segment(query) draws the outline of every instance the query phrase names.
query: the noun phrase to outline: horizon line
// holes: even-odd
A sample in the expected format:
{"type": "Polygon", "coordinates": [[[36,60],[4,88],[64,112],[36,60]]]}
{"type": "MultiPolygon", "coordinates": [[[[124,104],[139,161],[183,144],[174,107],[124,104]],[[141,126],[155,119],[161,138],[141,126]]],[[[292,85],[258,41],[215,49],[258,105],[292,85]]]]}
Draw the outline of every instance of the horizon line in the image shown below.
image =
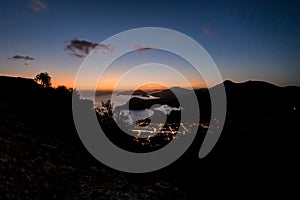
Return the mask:
{"type": "MultiPolygon", "coordinates": [[[[235,81],[231,79],[224,79],[222,83],[218,83],[210,87],[187,87],[177,86],[173,86],[170,88],[178,87],[184,89],[190,90],[195,89],[209,89],[221,84],[223,84],[227,81],[238,84],[249,82],[251,81],[256,82],[263,82],[267,83],[280,87],[288,87],[293,86],[300,87],[300,84],[283,84],[275,83],[275,81],[271,81],[256,79],[250,79],[243,81],[235,81]]],[[[95,89],[97,90],[89,89],[82,89],[74,88],[72,84],[72,86],[67,86],[62,84],[56,83],[55,83],[53,88],[56,88],[60,86],[64,86],[70,89],[75,89],[79,91],[95,91],[110,92],[115,91],[112,89],[95,89]]],[[[160,91],[166,89],[171,89],[166,87],[165,88],[161,87],[163,88],[145,89],[130,89],[118,90],[119,92],[124,91],[134,91],[138,90],[147,91],[160,91]]],[[[31,77],[16,76],[8,75],[0,75],[0,77],[22,78],[26,79],[35,80],[31,77]]]]}

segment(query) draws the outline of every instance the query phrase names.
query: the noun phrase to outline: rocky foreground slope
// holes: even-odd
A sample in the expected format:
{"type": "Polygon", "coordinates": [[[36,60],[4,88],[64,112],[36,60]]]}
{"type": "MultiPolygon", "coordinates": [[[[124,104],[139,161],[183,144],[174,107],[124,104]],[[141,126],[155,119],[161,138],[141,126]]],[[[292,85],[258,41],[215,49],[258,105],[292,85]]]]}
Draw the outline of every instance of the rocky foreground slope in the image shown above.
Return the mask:
{"type": "Polygon", "coordinates": [[[62,89],[61,90],[47,89],[42,88],[30,79],[21,79],[6,77],[0,77],[1,87],[3,96],[0,99],[0,199],[106,199],[183,199],[185,194],[169,182],[164,180],[163,178],[155,177],[144,179],[129,177],[123,174],[110,169],[102,165],[87,153],[85,149],[79,140],[72,124],[72,117],[69,109],[70,93],[62,89]]]}
{"type": "MultiPolygon", "coordinates": [[[[71,97],[71,91],[63,87],[57,88],[44,88],[30,79],[6,77],[0,77],[0,199],[144,199],[218,199],[222,198],[241,199],[287,199],[297,193],[297,185],[299,170],[299,160],[300,150],[299,146],[300,92],[299,87],[287,87],[283,88],[262,82],[249,82],[236,84],[229,81],[225,81],[228,104],[228,109],[225,126],[219,141],[211,153],[202,160],[197,157],[203,136],[199,133],[190,149],[179,160],[167,167],[156,172],[145,174],[128,174],[119,172],[104,166],[96,160],[86,151],[78,137],[72,120],[71,97]]],[[[198,98],[207,98],[207,92],[196,91],[198,98]]]]}

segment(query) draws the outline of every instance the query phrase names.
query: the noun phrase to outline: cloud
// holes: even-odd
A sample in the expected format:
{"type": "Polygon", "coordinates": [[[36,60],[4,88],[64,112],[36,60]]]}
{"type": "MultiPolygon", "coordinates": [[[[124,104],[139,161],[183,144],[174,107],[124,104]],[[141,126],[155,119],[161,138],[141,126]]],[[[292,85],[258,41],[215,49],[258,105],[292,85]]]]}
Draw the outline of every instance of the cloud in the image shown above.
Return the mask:
{"type": "Polygon", "coordinates": [[[111,53],[115,51],[116,47],[114,45],[108,44],[109,45],[103,44],[98,44],[95,49],[96,51],[104,53],[111,53]]]}
{"type": "Polygon", "coordinates": [[[135,44],[133,47],[134,50],[141,52],[149,51],[150,50],[156,49],[158,48],[153,45],[150,45],[144,46],[140,44],[135,44]]]}
{"type": "Polygon", "coordinates": [[[34,60],[34,58],[32,57],[19,55],[15,55],[15,56],[10,57],[7,59],[14,60],[27,60],[25,61],[30,60],[34,60]]]}
{"type": "Polygon", "coordinates": [[[71,56],[77,58],[83,58],[86,56],[81,54],[75,53],[67,53],[71,56]]]}
{"type": "Polygon", "coordinates": [[[203,27],[202,30],[203,34],[210,37],[210,36],[214,36],[216,34],[215,31],[208,27],[203,27]]]}
{"type": "Polygon", "coordinates": [[[91,42],[84,40],[79,40],[76,38],[66,41],[67,44],[64,48],[64,50],[71,56],[79,58],[82,58],[86,56],[94,49],[98,52],[107,53],[112,52],[115,50],[115,46],[114,46],[110,44],[107,45],[103,44],[99,44],[91,42]]]}
{"type": "Polygon", "coordinates": [[[30,0],[29,3],[29,7],[30,7],[32,11],[37,12],[42,12],[47,10],[48,8],[48,4],[44,1],[46,0],[30,0]]]}

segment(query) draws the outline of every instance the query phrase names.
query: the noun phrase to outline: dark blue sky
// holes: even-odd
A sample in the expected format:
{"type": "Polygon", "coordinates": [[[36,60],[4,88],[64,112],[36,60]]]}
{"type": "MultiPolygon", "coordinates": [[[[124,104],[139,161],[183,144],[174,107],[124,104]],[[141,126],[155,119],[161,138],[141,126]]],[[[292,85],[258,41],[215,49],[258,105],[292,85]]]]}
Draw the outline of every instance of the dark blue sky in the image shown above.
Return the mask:
{"type": "Polygon", "coordinates": [[[300,85],[300,22],[299,1],[217,1],[119,1],[106,0],[98,1],[78,1],[38,0],[28,1],[12,0],[10,1],[0,1],[0,74],[7,75],[31,77],[42,71],[47,71],[52,75],[54,84],[65,84],[71,87],[77,70],[84,59],[70,56],[64,49],[68,40],[75,38],[96,43],[122,31],[134,28],[151,26],[169,28],[179,31],[191,37],[204,47],[218,66],[224,79],[230,79],[234,81],[263,80],[281,85],[300,85]]]}

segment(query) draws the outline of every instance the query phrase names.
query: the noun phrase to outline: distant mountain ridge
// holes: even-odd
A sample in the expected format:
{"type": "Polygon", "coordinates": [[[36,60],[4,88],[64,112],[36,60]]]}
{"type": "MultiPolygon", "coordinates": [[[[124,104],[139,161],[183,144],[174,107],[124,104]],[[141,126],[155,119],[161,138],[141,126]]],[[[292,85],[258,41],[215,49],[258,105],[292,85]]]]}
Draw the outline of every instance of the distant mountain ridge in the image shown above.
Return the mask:
{"type": "MultiPolygon", "coordinates": [[[[300,87],[294,86],[280,87],[264,81],[248,81],[241,83],[237,83],[227,80],[223,82],[226,93],[227,105],[229,114],[233,112],[236,113],[240,112],[238,109],[244,110],[250,113],[255,109],[266,110],[270,113],[274,113],[276,109],[284,111],[284,105],[290,105],[290,107],[299,107],[300,87]]],[[[167,89],[157,92],[151,94],[152,96],[159,97],[159,99],[147,99],[149,100],[134,97],[129,100],[125,105],[134,110],[148,109],[155,104],[163,105],[164,104],[174,107],[180,107],[179,101],[172,90],[179,94],[184,96],[184,98],[191,98],[194,91],[197,97],[202,117],[206,121],[210,120],[211,104],[209,91],[216,89],[222,85],[220,84],[208,89],[199,89],[191,90],[178,87],[167,89]]],[[[194,109],[193,105],[187,105],[187,110],[192,110],[194,109]]]]}
{"type": "Polygon", "coordinates": [[[124,91],[117,94],[118,95],[135,95],[146,96],[150,95],[148,93],[142,90],[137,90],[131,91],[133,90],[127,90],[129,91],[124,91]]]}

